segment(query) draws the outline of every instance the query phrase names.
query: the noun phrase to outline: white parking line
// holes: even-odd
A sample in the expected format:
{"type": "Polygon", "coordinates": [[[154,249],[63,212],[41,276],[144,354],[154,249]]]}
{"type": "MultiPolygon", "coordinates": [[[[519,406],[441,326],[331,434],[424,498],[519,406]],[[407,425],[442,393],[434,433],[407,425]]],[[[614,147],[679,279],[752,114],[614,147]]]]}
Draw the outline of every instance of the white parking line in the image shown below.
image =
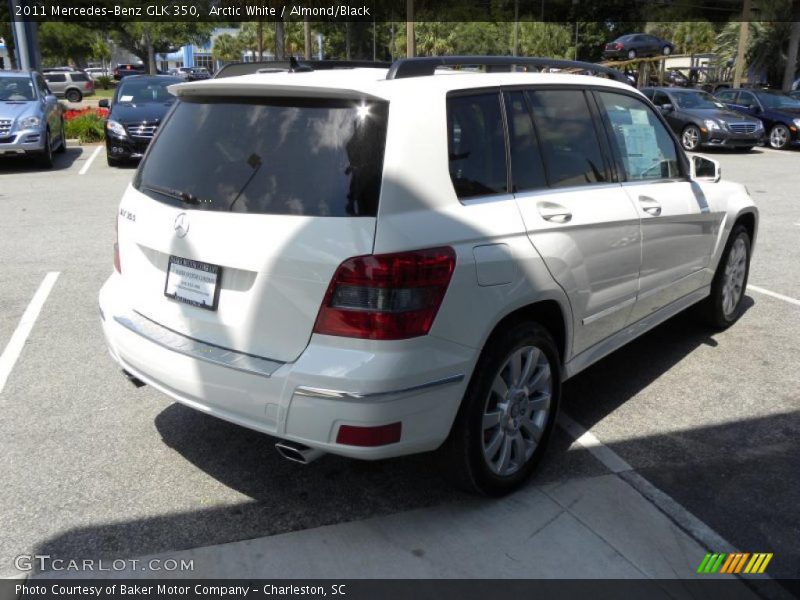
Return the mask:
{"type": "Polygon", "coordinates": [[[580,446],[584,448],[606,467],[648,500],[682,529],[710,551],[731,553],[738,552],[736,548],[710,527],[665,493],[635,471],[633,467],[607,446],[602,443],[594,434],[584,428],[565,413],[561,412],[558,417],[558,423],[580,446]]]}
{"type": "Polygon", "coordinates": [[[747,289],[755,292],[775,298],[786,302],[792,304],[800,306],[800,300],[795,299],[766,289],[748,284],[747,289]]]}
{"type": "Polygon", "coordinates": [[[96,157],[99,153],[103,146],[98,146],[92,154],[87,160],[79,172],[79,175],[85,175],[88,170],[96,157]]]}
{"type": "Polygon", "coordinates": [[[1,394],[9,376],[39,315],[42,308],[60,274],[59,272],[48,272],[31,300],[0,358],[0,392],[1,394]]]}

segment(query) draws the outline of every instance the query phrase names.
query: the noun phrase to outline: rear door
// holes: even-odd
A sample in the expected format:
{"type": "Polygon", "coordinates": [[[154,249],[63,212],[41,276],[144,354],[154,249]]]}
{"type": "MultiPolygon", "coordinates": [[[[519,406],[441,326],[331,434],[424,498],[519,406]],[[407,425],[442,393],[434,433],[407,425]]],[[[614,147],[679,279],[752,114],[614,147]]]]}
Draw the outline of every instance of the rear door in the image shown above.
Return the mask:
{"type": "Polygon", "coordinates": [[[347,258],[371,253],[380,187],[388,104],[370,100],[201,98],[180,101],[158,134],[122,203],[119,230],[122,273],[134,310],[165,327],[207,343],[280,361],[293,361],[307,345],[321,302],[336,267],[347,258]]]}
{"type": "Polygon", "coordinates": [[[614,152],[619,162],[617,168],[624,180],[622,185],[641,217],[642,257],[638,296],[632,319],[637,320],[697,289],[703,285],[721,215],[712,213],[700,187],[689,180],[679,159],[679,151],[673,138],[648,104],[638,97],[613,91],[596,91],[595,95],[606,125],[614,152]]]}
{"type": "Polygon", "coordinates": [[[618,183],[612,180],[610,169],[603,156],[609,152],[606,143],[598,134],[596,122],[584,90],[564,89],[509,90],[505,92],[514,192],[529,238],[552,274],[569,298],[573,313],[574,332],[573,347],[577,354],[621,329],[628,323],[631,309],[635,301],[640,262],[639,216],[636,208],[618,183]]]}

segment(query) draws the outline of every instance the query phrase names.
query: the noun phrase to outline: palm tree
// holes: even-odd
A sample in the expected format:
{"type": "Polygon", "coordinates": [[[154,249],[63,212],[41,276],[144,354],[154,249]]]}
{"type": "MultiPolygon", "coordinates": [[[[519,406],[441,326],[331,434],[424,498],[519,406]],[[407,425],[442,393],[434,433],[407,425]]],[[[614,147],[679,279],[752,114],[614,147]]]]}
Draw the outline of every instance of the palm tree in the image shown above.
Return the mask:
{"type": "Polygon", "coordinates": [[[212,54],[215,59],[222,62],[235,62],[241,60],[241,52],[242,48],[236,38],[229,34],[223,33],[215,38],[212,50],[212,54]]]}

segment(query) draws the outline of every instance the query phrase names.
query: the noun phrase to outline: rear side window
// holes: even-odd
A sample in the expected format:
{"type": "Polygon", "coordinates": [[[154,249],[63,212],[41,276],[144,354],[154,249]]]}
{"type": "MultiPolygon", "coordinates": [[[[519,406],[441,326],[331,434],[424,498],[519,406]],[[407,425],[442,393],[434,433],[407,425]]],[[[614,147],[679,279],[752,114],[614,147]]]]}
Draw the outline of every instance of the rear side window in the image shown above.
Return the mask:
{"type": "Polygon", "coordinates": [[[516,91],[505,94],[509,135],[512,177],[512,192],[518,192],[546,187],[547,183],[530,113],[523,92],[516,91]]]}
{"type": "Polygon", "coordinates": [[[539,90],[527,92],[539,136],[548,180],[552,187],[565,187],[606,182],[606,176],[602,153],[588,105],[584,93],[579,90],[539,90]]]}
{"type": "Polygon", "coordinates": [[[88,76],[82,73],[74,73],[70,75],[72,81],[83,82],[89,81],[88,76]]]}
{"type": "Polygon", "coordinates": [[[388,103],[375,102],[292,99],[248,100],[193,99],[179,102],[152,145],[134,181],[135,187],[152,198],[173,205],[204,210],[267,214],[321,216],[376,216],[380,190],[388,110],[388,103]]]}
{"type": "Polygon", "coordinates": [[[653,180],[680,177],[680,170],[676,147],[672,137],[650,107],[640,99],[621,94],[605,92],[598,92],[597,97],[613,132],[612,142],[616,144],[617,149],[627,181],[653,180]]]}
{"type": "Polygon", "coordinates": [[[62,74],[45,74],[46,81],[53,83],[57,83],[66,82],[66,75],[62,74]]]}
{"type": "Polygon", "coordinates": [[[473,95],[449,97],[447,101],[449,170],[457,196],[463,198],[507,192],[507,172],[505,148],[505,138],[499,92],[473,95]]]}

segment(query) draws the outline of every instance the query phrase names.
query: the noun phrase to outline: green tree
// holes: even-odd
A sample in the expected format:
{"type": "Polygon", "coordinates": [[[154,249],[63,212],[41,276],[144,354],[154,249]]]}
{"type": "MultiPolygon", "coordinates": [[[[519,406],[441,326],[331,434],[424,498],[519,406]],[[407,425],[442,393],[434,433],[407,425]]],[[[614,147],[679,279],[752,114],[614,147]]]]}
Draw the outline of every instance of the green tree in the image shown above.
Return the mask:
{"type": "Polygon", "coordinates": [[[224,33],[215,38],[212,49],[212,54],[215,59],[224,62],[235,62],[241,60],[241,47],[234,36],[230,34],[224,33]]]}
{"type": "MultiPolygon", "coordinates": [[[[519,26],[519,56],[538,56],[552,58],[572,58],[574,53],[573,29],[568,25],[556,23],[530,22],[522,22],[519,26]]],[[[512,31],[509,36],[514,36],[512,31]]]]}
{"type": "Polygon", "coordinates": [[[60,64],[71,64],[80,68],[85,67],[88,58],[92,56],[94,43],[97,39],[97,33],[88,26],[83,24],[51,21],[53,22],[41,22],[38,27],[38,40],[43,64],[53,66],[60,64]]]}
{"type": "Polygon", "coordinates": [[[695,54],[712,52],[716,44],[718,29],[711,23],[707,21],[683,21],[681,22],[650,22],[645,26],[645,31],[672,42],[676,48],[676,52],[684,54],[695,54]]]}
{"type": "Polygon", "coordinates": [[[155,53],[163,54],[175,51],[182,46],[189,43],[202,44],[207,43],[214,26],[212,23],[174,22],[123,22],[114,23],[109,32],[117,43],[141,59],[148,67],[151,74],[156,73],[155,53]]]}

